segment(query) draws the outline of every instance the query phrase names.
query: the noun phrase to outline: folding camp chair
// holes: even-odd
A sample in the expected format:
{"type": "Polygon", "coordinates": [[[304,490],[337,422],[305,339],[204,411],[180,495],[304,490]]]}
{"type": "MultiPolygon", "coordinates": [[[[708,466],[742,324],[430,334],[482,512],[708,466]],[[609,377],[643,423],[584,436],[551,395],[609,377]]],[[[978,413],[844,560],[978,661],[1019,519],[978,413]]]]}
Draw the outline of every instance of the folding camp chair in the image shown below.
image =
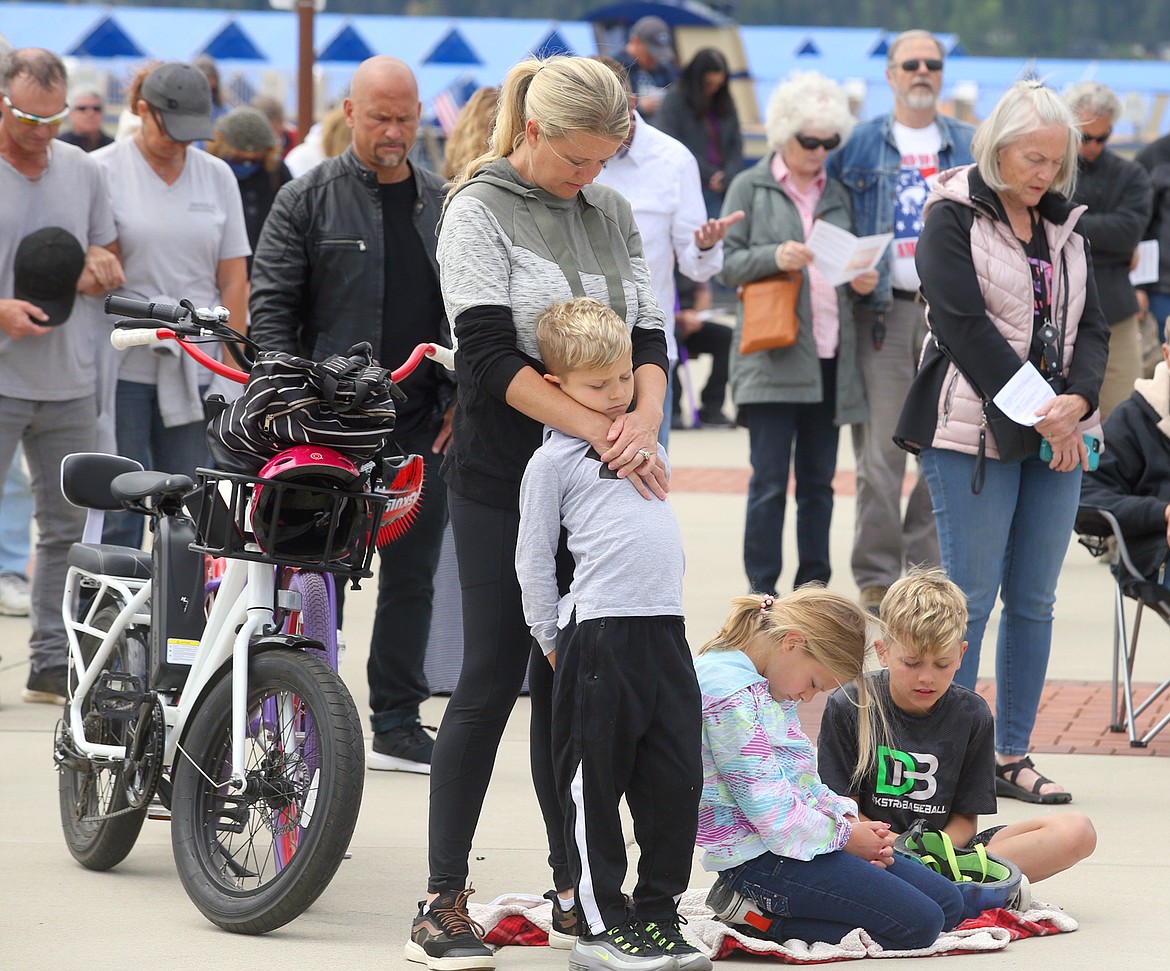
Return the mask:
{"type": "Polygon", "coordinates": [[[1081,543],[1096,557],[1110,555],[1110,537],[1116,542],[1116,557],[1110,569],[1115,579],[1111,732],[1128,732],[1130,747],[1145,747],[1170,721],[1169,713],[1142,736],[1138,737],[1137,718],[1170,687],[1169,677],[1138,705],[1134,705],[1132,677],[1143,613],[1148,607],[1170,625],[1170,591],[1162,582],[1167,565],[1163,563],[1155,577],[1149,578],[1139,572],[1131,559],[1126,539],[1116,518],[1108,510],[1081,505],[1075,527],[1081,543]],[[1126,598],[1136,601],[1131,638],[1127,637],[1126,598]],[[1123,712],[1124,722],[1118,719],[1123,712]]]}

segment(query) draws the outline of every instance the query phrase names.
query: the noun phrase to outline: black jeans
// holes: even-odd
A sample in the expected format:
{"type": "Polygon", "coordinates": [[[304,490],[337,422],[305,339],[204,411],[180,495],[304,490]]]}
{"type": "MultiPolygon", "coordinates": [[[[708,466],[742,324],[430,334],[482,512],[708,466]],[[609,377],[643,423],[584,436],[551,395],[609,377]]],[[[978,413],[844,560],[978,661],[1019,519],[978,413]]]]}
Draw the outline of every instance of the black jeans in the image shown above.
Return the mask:
{"type": "MultiPolygon", "coordinates": [[[[680,342],[686,349],[690,358],[705,353],[712,355],[711,370],[700,397],[701,406],[704,410],[719,411],[723,408],[729,376],[729,357],[733,334],[732,328],[707,320],[701,328],[684,341],[680,342]]],[[[672,410],[675,415],[680,414],[682,391],[677,364],[673,378],[673,399],[672,410]]]]}
{"type": "Polygon", "coordinates": [[[552,669],[537,646],[524,619],[514,561],[519,520],[519,508],[499,509],[449,491],[448,500],[456,547],[463,604],[464,654],[459,681],[449,700],[432,755],[430,779],[429,844],[429,893],[465,887],[471,846],[503,731],[520,691],[528,662],[531,714],[530,738],[533,782],[545,822],[555,887],[559,890],[570,888],[563,833],[563,819],[552,771],[551,732],[552,669]]]}
{"type": "Polygon", "coordinates": [[[424,488],[417,514],[407,532],[379,551],[378,593],[367,672],[370,693],[371,721],[375,734],[418,721],[420,704],[431,694],[423,671],[433,612],[434,579],[448,517],[446,485],[438,473],[443,458],[430,450],[439,429],[432,427],[394,436],[406,453],[417,452],[425,461],[424,488]]]}

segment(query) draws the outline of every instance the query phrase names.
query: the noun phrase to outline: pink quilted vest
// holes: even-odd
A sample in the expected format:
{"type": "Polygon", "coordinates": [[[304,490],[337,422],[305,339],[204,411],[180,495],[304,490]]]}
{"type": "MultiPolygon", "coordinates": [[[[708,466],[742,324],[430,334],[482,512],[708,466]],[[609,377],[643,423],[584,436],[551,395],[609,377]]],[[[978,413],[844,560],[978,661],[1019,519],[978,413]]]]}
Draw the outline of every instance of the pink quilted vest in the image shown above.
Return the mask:
{"type": "MultiPolygon", "coordinates": [[[[1033,331],[1033,284],[1031,272],[1010,226],[997,219],[980,217],[974,218],[971,233],[972,258],[988,316],[1023,362],[1027,357],[1033,331]]],[[[1053,308],[1063,308],[1066,299],[1063,263],[1067,266],[1068,307],[1063,362],[1065,369],[1071,364],[1079,323],[1084,308],[1088,268],[1082,237],[1073,231],[1085,205],[1074,208],[1064,224],[1042,223],[1053,262],[1053,308]]],[[[978,453],[979,431],[983,419],[982,400],[953,364],[948,365],[938,404],[938,418],[932,446],[974,455],[978,453]]],[[[967,180],[968,166],[941,172],[926,205],[926,213],[938,200],[947,199],[972,207],[967,180]]],[[[1101,425],[1098,411],[1082,422],[1080,431],[1101,437],[1101,425]]],[[[987,456],[999,458],[992,433],[987,436],[987,456]]]]}

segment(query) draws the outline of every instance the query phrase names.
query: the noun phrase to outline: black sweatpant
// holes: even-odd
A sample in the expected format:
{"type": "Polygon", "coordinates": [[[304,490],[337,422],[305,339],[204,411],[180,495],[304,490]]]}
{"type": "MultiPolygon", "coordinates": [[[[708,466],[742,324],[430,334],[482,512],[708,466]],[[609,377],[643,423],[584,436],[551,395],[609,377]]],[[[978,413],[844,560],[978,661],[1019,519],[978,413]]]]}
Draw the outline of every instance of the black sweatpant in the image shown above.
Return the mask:
{"type": "Polygon", "coordinates": [[[637,920],[667,922],[675,920],[677,898],[688,886],[697,827],[697,812],[702,783],[700,694],[681,616],[590,619],[565,629],[558,638],[554,693],[553,751],[557,782],[564,804],[569,867],[579,905],[591,932],[599,933],[626,920],[622,884],[628,867],[618,805],[622,794],[627,798],[641,855],[633,898],[637,920]]]}
{"type": "Polygon", "coordinates": [[[522,686],[525,669],[531,659],[529,686],[531,705],[530,741],[533,782],[547,830],[554,885],[558,891],[571,887],[564,844],[564,825],[552,769],[551,730],[552,670],[525,623],[514,562],[520,511],[489,506],[449,490],[448,501],[462,589],[464,652],[461,673],[438,732],[431,763],[429,833],[429,893],[466,887],[470,850],[504,728],[522,686]]]}

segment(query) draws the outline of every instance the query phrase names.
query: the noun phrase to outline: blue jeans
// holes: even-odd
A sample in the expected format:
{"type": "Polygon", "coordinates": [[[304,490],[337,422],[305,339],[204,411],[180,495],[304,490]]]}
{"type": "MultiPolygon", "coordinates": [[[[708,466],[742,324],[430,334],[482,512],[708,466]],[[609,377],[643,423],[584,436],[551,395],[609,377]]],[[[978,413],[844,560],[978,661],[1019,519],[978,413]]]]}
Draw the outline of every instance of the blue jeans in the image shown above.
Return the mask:
{"type": "Polygon", "coordinates": [[[889,867],[883,869],[841,850],[804,861],[768,853],[720,873],[723,880],[777,917],[766,937],[778,941],[794,938],[808,942],[837,943],[854,928],[862,928],[885,949],[918,949],[930,946],[943,930],[950,930],[961,921],[964,908],[962,895],[952,882],[917,862],[896,857],[889,867]]]}
{"type": "Polygon", "coordinates": [[[0,502],[0,574],[11,573],[27,577],[31,546],[30,527],[34,513],[34,505],[28,477],[24,469],[23,450],[18,446],[9,467],[3,486],[0,502]]]}
{"type": "Polygon", "coordinates": [[[1003,755],[1027,755],[1046,673],[1050,649],[1055,590],[1077,512],[1082,474],[1079,468],[1067,473],[1054,472],[1037,457],[1008,463],[987,459],[985,486],[977,496],[970,489],[976,457],[944,449],[927,449],[922,452],[922,467],[927,479],[936,516],[943,567],[968,598],[967,650],[955,681],[972,690],[975,686],[984,631],[997,594],[1003,602],[996,656],[995,749],[1003,755]]]}
{"type": "MultiPolygon", "coordinates": [[[[207,422],[201,421],[173,427],[164,426],[158,403],[158,387],[154,385],[120,380],[117,384],[115,413],[119,454],[139,461],[145,469],[185,474],[194,477],[196,468],[211,464],[206,441],[207,422]]],[[[142,545],[145,518],[139,514],[118,512],[108,516],[103,533],[103,542],[137,548],[142,545]]]]}
{"type": "Polygon", "coordinates": [[[749,484],[743,550],[745,572],[752,592],[775,593],[782,566],[782,542],[790,464],[795,472],[797,566],[794,587],[815,581],[827,584],[830,578],[829,535],[834,499],[832,480],[836,470],[839,430],[835,423],[836,359],[821,360],[824,399],[817,403],[773,403],[741,405],[738,420],[748,428],[752,474],[749,484]]]}

